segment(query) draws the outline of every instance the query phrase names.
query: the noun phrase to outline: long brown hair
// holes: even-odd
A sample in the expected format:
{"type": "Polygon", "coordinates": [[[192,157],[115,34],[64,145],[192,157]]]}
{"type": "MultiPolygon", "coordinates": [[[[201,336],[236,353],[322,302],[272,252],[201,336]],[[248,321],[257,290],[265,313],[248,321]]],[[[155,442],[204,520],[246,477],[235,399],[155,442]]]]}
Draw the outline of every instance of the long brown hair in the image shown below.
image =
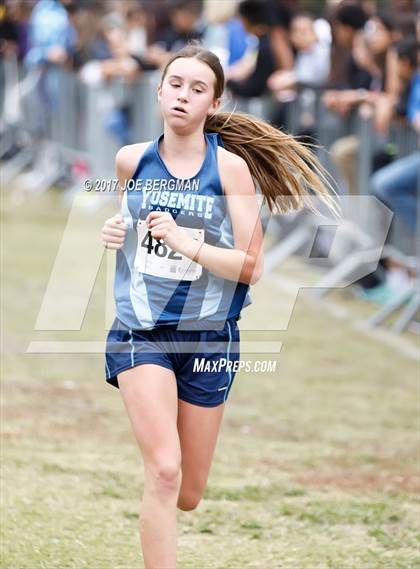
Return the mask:
{"type": "MultiPolygon", "coordinates": [[[[248,165],[251,175],[258,184],[270,211],[274,213],[285,213],[292,209],[296,210],[306,206],[318,213],[320,212],[311,205],[311,198],[319,198],[337,217],[341,217],[341,209],[328,190],[337,195],[329,180],[329,176],[311,149],[314,145],[300,142],[294,137],[272,126],[269,122],[241,112],[217,112],[206,119],[203,130],[219,133],[226,149],[242,157],[248,165]]],[[[161,84],[164,79],[169,65],[178,58],[194,58],[207,64],[213,71],[216,77],[214,92],[215,99],[221,97],[224,91],[225,83],[224,73],[219,58],[212,52],[195,43],[190,43],[172,56],[162,71],[161,84]]]]}

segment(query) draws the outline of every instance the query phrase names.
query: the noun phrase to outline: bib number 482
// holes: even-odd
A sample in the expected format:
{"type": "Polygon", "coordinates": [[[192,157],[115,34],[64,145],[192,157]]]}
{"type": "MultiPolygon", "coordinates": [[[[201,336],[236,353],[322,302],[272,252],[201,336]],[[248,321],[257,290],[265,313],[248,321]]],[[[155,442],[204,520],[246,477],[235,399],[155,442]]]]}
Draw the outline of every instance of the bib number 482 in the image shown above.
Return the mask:
{"type": "MultiPolygon", "coordinates": [[[[134,265],[137,270],[142,273],[154,276],[178,280],[188,280],[193,281],[199,279],[202,273],[202,266],[172,249],[166,244],[159,239],[154,238],[151,234],[151,232],[142,220],[138,220],[137,227],[137,249],[134,261],[134,265]]],[[[198,229],[179,226],[186,231],[193,238],[197,240],[201,243],[204,241],[204,229],[198,229]]]]}
{"type": "Polygon", "coordinates": [[[153,253],[159,257],[164,257],[168,256],[168,259],[182,261],[182,256],[178,254],[173,250],[168,248],[160,239],[154,239],[151,234],[151,231],[148,231],[141,242],[141,246],[146,248],[149,255],[153,253]]]}

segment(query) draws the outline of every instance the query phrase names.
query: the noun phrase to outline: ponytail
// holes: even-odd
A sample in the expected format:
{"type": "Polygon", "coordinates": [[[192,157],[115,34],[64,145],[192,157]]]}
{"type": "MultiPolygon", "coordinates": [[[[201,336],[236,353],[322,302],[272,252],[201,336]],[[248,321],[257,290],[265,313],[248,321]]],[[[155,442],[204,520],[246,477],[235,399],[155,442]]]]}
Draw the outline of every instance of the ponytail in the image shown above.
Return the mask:
{"type": "MultiPolygon", "coordinates": [[[[328,190],[337,195],[329,181],[329,174],[323,167],[311,149],[314,145],[300,142],[294,137],[275,128],[267,122],[244,113],[236,112],[217,112],[206,120],[204,130],[219,133],[226,149],[242,157],[248,165],[251,175],[258,184],[271,213],[285,213],[291,210],[302,209],[306,204],[313,212],[320,213],[317,209],[312,207],[309,198],[313,197],[318,198],[338,217],[342,216],[340,207],[328,190]]],[[[215,75],[214,95],[216,99],[223,95],[225,82],[223,69],[217,55],[192,41],[192,42],[172,55],[162,71],[161,84],[164,79],[170,64],[177,58],[195,58],[209,66],[215,75]]]]}
{"type": "Polygon", "coordinates": [[[342,214],[341,208],[330,193],[337,195],[329,180],[329,175],[312,151],[313,145],[301,142],[294,137],[279,130],[265,121],[241,112],[218,112],[206,120],[203,130],[220,133],[225,149],[242,157],[248,165],[251,175],[258,184],[271,213],[286,213],[291,210],[298,210],[306,205],[316,213],[321,213],[311,205],[311,196],[318,198],[339,218],[342,214]]]}

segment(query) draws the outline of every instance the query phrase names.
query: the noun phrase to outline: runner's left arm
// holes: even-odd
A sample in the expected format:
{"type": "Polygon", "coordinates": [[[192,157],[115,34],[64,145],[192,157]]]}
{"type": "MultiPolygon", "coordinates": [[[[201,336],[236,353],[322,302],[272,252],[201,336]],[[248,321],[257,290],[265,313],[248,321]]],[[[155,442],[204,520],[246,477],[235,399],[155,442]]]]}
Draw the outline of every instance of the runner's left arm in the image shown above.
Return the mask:
{"type": "Polygon", "coordinates": [[[178,242],[176,249],[182,254],[192,259],[198,253],[196,261],[209,271],[227,279],[253,285],[260,279],[263,271],[263,232],[260,217],[260,206],[258,202],[254,183],[247,164],[240,156],[231,155],[227,166],[224,170],[223,182],[229,214],[231,219],[234,239],[234,248],[230,249],[203,243],[199,249],[195,240],[186,236],[178,242]]]}

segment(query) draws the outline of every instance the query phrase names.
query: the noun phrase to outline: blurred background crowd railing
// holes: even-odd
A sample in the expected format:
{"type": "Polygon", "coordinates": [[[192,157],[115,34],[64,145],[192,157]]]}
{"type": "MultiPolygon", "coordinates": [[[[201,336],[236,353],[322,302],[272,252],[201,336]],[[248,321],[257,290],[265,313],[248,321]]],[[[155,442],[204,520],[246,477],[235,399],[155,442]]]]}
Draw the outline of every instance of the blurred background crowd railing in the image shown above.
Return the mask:
{"type": "MultiPolygon", "coordinates": [[[[161,70],[172,53],[194,38],[219,56],[227,77],[223,110],[235,109],[257,115],[311,143],[336,183],[337,192],[348,198],[342,231],[331,248],[331,227],[316,228],[319,221],[306,209],[277,217],[270,225],[271,245],[266,257],[266,271],[273,270],[292,255],[317,261],[322,275],[313,292],[318,298],[334,287],[348,285],[355,297],[381,304],[368,322],[373,325],[383,324],[389,315],[399,311],[392,329],[397,332],[407,329],[417,332],[420,299],[418,274],[419,182],[420,76],[418,70],[419,21],[414,0],[357,1],[219,0],[150,1],[128,0],[105,1],[87,0],[1,0],[0,5],[0,111],[2,192],[9,191],[16,206],[52,188],[63,193],[63,206],[70,207],[76,193],[82,190],[84,180],[115,178],[114,156],[122,145],[153,139],[163,130],[155,92],[161,70]]],[[[93,207],[101,200],[90,200],[93,207]]]]}

